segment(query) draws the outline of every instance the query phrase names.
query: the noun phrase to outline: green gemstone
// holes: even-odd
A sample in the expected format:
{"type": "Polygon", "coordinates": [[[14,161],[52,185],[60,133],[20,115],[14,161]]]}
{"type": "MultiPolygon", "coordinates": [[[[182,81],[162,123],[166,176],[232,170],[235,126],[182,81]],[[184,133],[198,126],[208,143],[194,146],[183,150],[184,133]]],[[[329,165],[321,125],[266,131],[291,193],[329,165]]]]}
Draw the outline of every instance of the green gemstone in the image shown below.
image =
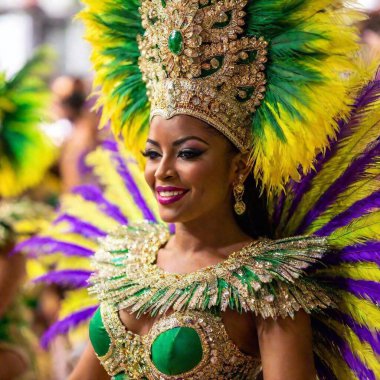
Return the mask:
{"type": "Polygon", "coordinates": [[[168,41],[168,46],[170,51],[176,55],[178,55],[182,52],[183,48],[183,37],[181,32],[177,30],[174,30],[170,35],[168,41]]]}
{"type": "Polygon", "coordinates": [[[162,7],[165,8],[166,8],[166,1],[165,0],[161,0],[162,7]]]}

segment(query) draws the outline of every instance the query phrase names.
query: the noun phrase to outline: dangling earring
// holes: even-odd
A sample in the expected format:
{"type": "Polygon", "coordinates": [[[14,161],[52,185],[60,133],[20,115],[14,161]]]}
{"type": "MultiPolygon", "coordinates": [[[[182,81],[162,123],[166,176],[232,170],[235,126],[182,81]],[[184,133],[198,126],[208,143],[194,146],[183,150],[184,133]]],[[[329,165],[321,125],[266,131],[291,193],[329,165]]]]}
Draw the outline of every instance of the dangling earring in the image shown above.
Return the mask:
{"type": "Polygon", "coordinates": [[[233,187],[233,191],[236,203],[235,202],[234,209],[237,215],[242,215],[246,210],[246,205],[243,201],[242,198],[245,190],[243,181],[243,177],[244,176],[240,175],[238,184],[233,187]]]}

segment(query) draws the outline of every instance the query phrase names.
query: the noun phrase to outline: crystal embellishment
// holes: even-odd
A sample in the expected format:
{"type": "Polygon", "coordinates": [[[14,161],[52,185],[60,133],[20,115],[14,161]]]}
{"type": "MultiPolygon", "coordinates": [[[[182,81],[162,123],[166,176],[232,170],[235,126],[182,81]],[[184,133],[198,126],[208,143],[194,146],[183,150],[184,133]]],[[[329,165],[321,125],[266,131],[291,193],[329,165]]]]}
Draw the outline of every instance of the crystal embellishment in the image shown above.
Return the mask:
{"type": "Polygon", "coordinates": [[[168,45],[169,49],[172,53],[176,55],[180,55],[182,53],[183,49],[183,37],[181,32],[177,30],[174,30],[170,35],[168,41],[168,45]]]}

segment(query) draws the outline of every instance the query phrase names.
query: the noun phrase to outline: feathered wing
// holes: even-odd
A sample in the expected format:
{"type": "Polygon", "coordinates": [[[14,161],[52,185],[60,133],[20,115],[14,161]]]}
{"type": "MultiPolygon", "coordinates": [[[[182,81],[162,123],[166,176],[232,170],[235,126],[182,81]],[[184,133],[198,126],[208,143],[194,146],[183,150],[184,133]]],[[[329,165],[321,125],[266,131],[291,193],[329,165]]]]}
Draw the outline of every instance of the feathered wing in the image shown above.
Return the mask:
{"type": "Polygon", "coordinates": [[[19,244],[16,250],[26,252],[31,258],[35,257],[39,260],[30,260],[30,265],[34,273],[35,283],[56,284],[70,290],[61,310],[60,320],[48,329],[42,339],[42,344],[46,347],[57,334],[64,334],[90,319],[97,307],[97,300],[89,296],[86,288],[88,280],[92,272],[90,265],[90,259],[98,247],[98,239],[105,236],[116,227],[145,219],[152,222],[157,222],[159,218],[153,194],[146,184],[142,174],[136,162],[124,152],[122,147],[113,141],[105,141],[102,146],[88,155],[87,162],[92,168],[98,180],[97,184],[79,186],[70,194],[66,195],[63,199],[53,224],[38,235],[19,244]]]}
{"type": "Polygon", "coordinates": [[[55,158],[55,149],[50,141],[39,128],[39,124],[47,117],[48,103],[48,93],[46,84],[42,77],[47,73],[51,55],[48,50],[40,49],[12,79],[6,80],[5,74],[0,74],[0,196],[5,197],[18,196],[25,190],[35,185],[40,181],[55,158]]]}
{"type": "Polygon", "coordinates": [[[380,330],[379,326],[380,316],[379,306],[380,302],[380,166],[380,71],[375,78],[365,86],[356,100],[348,119],[339,121],[340,129],[337,141],[331,142],[331,147],[324,155],[320,154],[315,163],[315,170],[306,176],[299,182],[290,183],[286,193],[277,197],[271,206],[272,219],[275,229],[276,237],[284,237],[300,234],[314,235],[327,238],[334,252],[326,256],[324,265],[317,268],[314,275],[329,281],[337,291],[340,297],[339,309],[330,312],[327,318],[319,319],[313,316],[313,325],[316,336],[316,361],[321,379],[377,379],[380,373],[380,330]]]}

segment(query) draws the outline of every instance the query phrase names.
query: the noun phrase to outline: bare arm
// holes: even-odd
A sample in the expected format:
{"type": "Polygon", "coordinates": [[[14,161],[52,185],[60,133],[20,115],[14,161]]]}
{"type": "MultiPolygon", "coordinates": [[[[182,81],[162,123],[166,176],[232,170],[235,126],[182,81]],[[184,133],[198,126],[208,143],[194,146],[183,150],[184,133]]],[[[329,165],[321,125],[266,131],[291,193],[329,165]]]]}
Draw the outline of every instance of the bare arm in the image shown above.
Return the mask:
{"type": "Polygon", "coordinates": [[[257,328],[263,368],[263,376],[264,380],[316,380],[316,375],[313,358],[312,343],[312,334],[309,315],[302,311],[297,313],[293,320],[289,317],[284,319],[280,318],[276,319],[278,320],[257,318],[257,328]]]}
{"type": "Polygon", "coordinates": [[[0,249],[0,317],[2,317],[7,309],[10,305],[14,299],[18,291],[23,279],[25,275],[25,259],[23,255],[17,254],[12,256],[8,256],[8,252],[10,251],[11,247],[8,246],[7,248],[0,249]]]}
{"type": "Polygon", "coordinates": [[[89,343],[86,348],[79,361],[76,367],[71,375],[68,380],[110,380],[110,378],[104,369],[101,365],[99,360],[96,356],[91,344],[89,343]]]}

